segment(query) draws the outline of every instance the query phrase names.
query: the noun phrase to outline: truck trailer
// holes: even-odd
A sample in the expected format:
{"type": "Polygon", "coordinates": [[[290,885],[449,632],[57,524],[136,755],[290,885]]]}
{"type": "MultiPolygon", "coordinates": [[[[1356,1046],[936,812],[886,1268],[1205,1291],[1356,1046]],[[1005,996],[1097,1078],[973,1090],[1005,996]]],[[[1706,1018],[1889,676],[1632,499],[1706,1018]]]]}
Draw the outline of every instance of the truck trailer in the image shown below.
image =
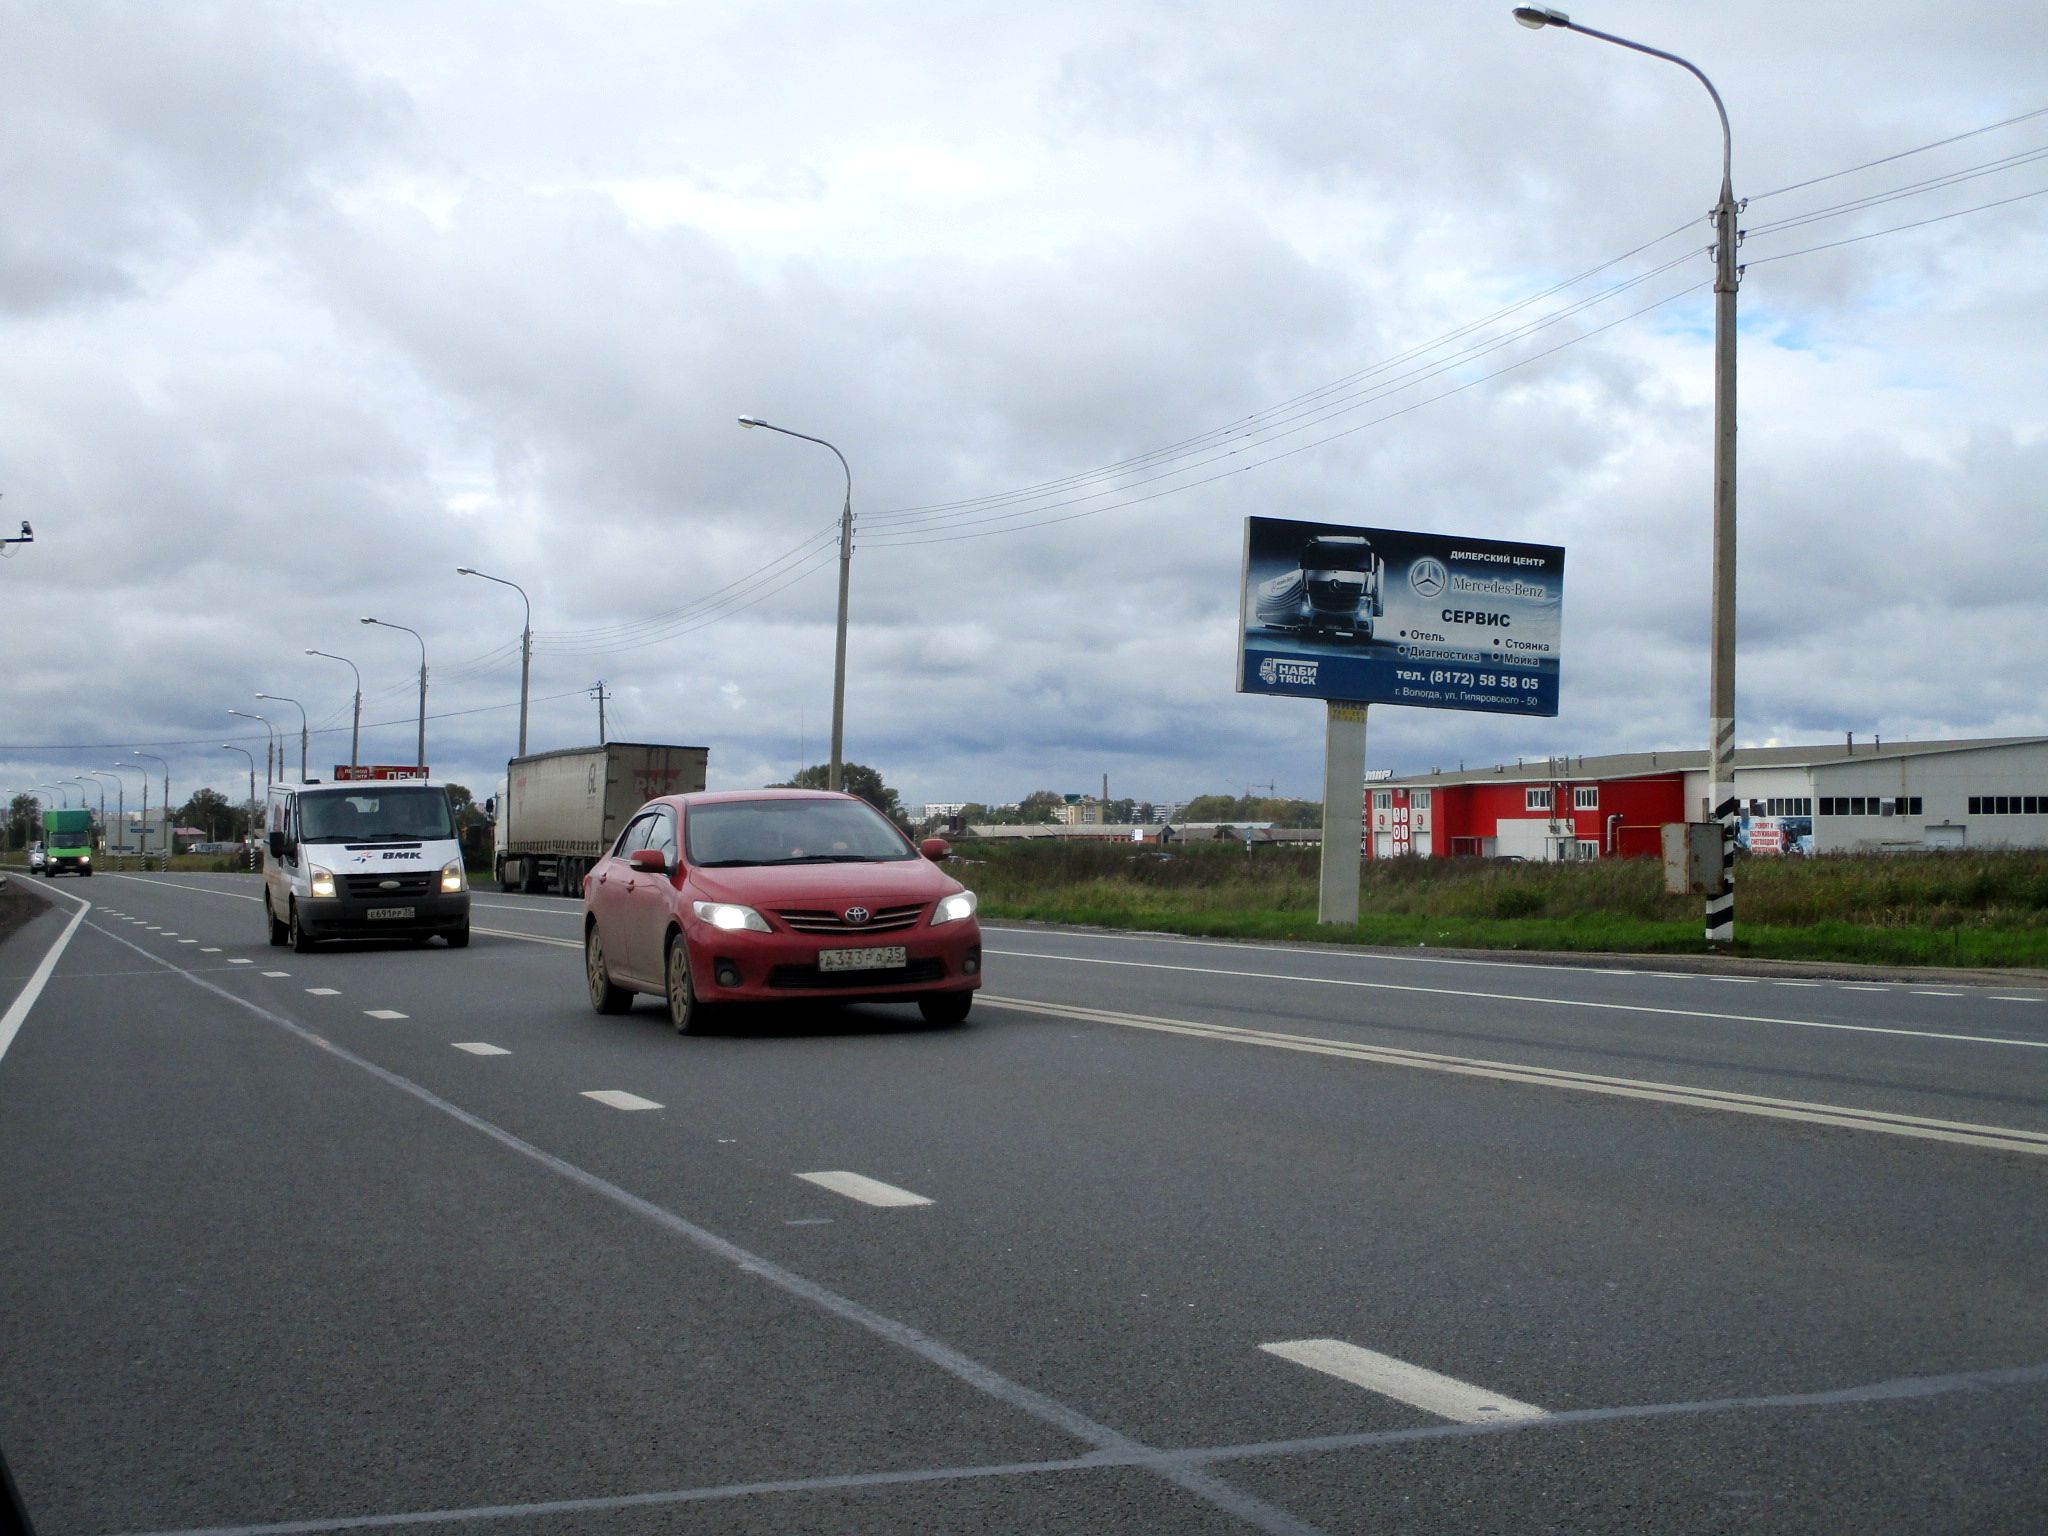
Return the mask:
{"type": "Polygon", "coordinates": [[[87,877],[92,874],[93,836],[90,813],[82,809],[46,809],[42,814],[45,860],[40,871],[46,878],[67,872],[87,877]]]}
{"type": "Polygon", "coordinates": [[[705,747],[613,742],[512,758],[497,798],[494,837],[494,868],[501,890],[580,895],[583,876],[602,857],[634,811],[653,797],[704,790],[709,749],[705,747]]]}

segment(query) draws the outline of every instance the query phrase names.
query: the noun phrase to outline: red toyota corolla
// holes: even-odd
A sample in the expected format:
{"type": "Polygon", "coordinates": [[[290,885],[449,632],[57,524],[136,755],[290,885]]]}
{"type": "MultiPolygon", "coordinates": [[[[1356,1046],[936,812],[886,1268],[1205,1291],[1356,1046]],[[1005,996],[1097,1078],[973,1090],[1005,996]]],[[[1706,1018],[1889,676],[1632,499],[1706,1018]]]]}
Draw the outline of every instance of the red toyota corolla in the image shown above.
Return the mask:
{"type": "Polygon", "coordinates": [[[624,1012],[636,991],[663,995],[677,1032],[689,1032],[724,1004],[813,998],[866,1002],[914,1001],[931,1024],[957,1024],[966,1018],[980,981],[981,947],[975,896],[936,867],[946,848],[937,838],[915,847],[888,819],[855,796],[825,792],[765,790],[687,794],[657,799],[642,807],[584,881],[586,971],[592,1006],[602,1014],[624,1012]]]}

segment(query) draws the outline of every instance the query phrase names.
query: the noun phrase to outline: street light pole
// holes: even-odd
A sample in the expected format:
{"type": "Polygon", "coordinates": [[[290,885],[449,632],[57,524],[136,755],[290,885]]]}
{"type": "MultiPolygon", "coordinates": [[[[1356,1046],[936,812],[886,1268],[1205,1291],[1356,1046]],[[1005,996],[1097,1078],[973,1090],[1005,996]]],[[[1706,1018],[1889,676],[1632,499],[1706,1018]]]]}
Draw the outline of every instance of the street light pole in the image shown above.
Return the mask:
{"type": "Polygon", "coordinates": [[[294,698],[258,692],[254,696],[260,700],[272,700],[291,703],[300,711],[302,719],[301,746],[301,783],[307,782],[308,766],[309,723],[306,711],[302,703],[294,698]]]}
{"type": "Polygon", "coordinates": [[[416,763],[422,770],[426,767],[425,734],[426,702],[428,675],[426,651],[423,637],[414,629],[367,616],[360,619],[361,624],[399,629],[411,634],[420,645],[421,655],[419,690],[418,732],[416,750],[416,763]]]}
{"type": "Polygon", "coordinates": [[[744,428],[762,428],[825,446],[838,457],[847,480],[840,527],[839,570],[831,751],[828,786],[834,792],[842,789],[842,769],[845,668],[853,523],[851,504],[851,472],[843,453],[827,440],[781,427],[752,416],[740,416],[737,422],[744,428]]]}
{"type": "Polygon", "coordinates": [[[1732,191],[1732,135],[1727,114],[1717,90],[1701,70],[1680,56],[1571,22],[1565,12],[1524,5],[1513,10],[1516,21],[1530,28],[1558,27],[1673,63],[1688,71],[1705,87],[1715,106],[1723,136],[1723,179],[1714,213],[1716,274],[1713,553],[1710,677],[1709,815],[1719,825],[1721,850],[1719,878],[1705,905],[1705,936],[1708,943],[1732,945],[1734,938],[1734,852],[1739,803],[1734,794],[1737,497],[1736,492],[1736,356],[1738,205],[1732,191]]]}
{"type": "Polygon", "coordinates": [[[522,634],[522,660],[518,749],[518,755],[524,757],[527,752],[527,733],[532,635],[530,598],[523,588],[515,582],[489,575],[473,568],[457,567],[457,574],[472,576],[510,587],[519,593],[525,606],[525,623],[522,634]]]}
{"type": "MultiPolygon", "coordinates": [[[[104,778],[109,777],[115,778],[117,787],[117,815],[123,838],[125,838],[125,784],[119,775],[101,770],[86,770],[85,775],[101,783],[101,804],[103,833],[104,837],[104,778]]],[[[101,851],[111,852],[111,847],[101,851]]]]}
{"type": "Polygon", "coordinates": [[[169,862],[175,851],[175,837],[169,800],[169,764],[167,760],[152,754],[147,754],[138,749],[130,749],[137,758],[147,758],[162,765],[163,804],[162,810],[165,821],[164,869],[168,870],[169,862]]]}
{"type": "Polygon", "coordinates": [[[254,773],[253,754],[246,749],[230,743],[222,743],[222,749],[236,751],[248,758],[248,796],[250,837],[254,838],[256,801],[254,790],[254,773]]]}
{"type": "Polygon", "coordinates": [[[272,766],[273,748],[277,764],[276,777],[282,778],[282,750],[276,739],[276,730],[267,717],[230,708],[226,712],[232,716],[256,720],[265,725],[268,744],[266,751],[266,790],[273,783],[272,766]]]}
{"type": "Polygon", "coordinates": [[[141,806],[140,813],[142,825],[138,835],[137,854],[146,859],[147,810],[147,791],[148,773],[141,765],[118,760],[113,767],[117,769],[129,769],[138,772],[141,783],[141,806]]]}
{"type": "Polygon", "coordinates": [[[319,656],[340,661],[350,666],[356,682],[354,698],[351,746],[351,767],[359,766],[359,742],[362,695],[360,672],[354,663],[346,657],[310,648],[304,652],[310,656],[319,656]]]}

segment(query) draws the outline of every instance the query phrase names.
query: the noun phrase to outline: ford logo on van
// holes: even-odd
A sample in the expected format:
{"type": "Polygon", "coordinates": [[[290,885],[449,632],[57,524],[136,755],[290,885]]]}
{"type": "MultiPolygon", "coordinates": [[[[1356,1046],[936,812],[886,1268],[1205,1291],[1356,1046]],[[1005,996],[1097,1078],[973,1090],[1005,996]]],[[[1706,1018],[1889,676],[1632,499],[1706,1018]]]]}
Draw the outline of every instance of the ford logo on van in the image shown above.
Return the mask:
{"type": "Polygon", "coordinates": [[[401,888],[401,882],[391,879],[387,879],[379,882],[378,889],[388,891],[394,891],[401,888]]]}

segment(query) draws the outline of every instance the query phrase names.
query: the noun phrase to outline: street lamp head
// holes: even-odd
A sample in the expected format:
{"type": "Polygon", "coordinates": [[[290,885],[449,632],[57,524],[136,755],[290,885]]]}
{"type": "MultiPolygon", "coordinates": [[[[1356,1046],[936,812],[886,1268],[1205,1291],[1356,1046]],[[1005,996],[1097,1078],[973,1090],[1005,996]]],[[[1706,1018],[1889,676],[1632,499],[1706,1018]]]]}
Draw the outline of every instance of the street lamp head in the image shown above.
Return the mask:
{"type": "Polygon", "coordinates": [[[477,573],[472,568],[464,567],[457,567],[455,573],[465,575],[473,575],[477,573]]]}
{"type": "Polygon", "coordinates": [[[768,425],[764,420],[753,416],[741,416],[737,419],[739,425],[743,428],[754,428],[768,425]]]}
{"type": "Polygon", "coordinates": [[[1569,16],[1564,12],[1545,7],[1519,6],[1513,9],[1512,15],[1523,26],[1539,30],[1552,25],[1569,26],[1569,16]]]}
{"type": "Polygon", "coordinates": [[[260,691],[254,694],[254,697],[260,700],[272,697],[260,691]]]}
{"type": "Polygon", "coordinates": [[[379,623],[379,621],[373,617],[367,616],[360,618],[359,622],[366,625],[379,623]]]}

